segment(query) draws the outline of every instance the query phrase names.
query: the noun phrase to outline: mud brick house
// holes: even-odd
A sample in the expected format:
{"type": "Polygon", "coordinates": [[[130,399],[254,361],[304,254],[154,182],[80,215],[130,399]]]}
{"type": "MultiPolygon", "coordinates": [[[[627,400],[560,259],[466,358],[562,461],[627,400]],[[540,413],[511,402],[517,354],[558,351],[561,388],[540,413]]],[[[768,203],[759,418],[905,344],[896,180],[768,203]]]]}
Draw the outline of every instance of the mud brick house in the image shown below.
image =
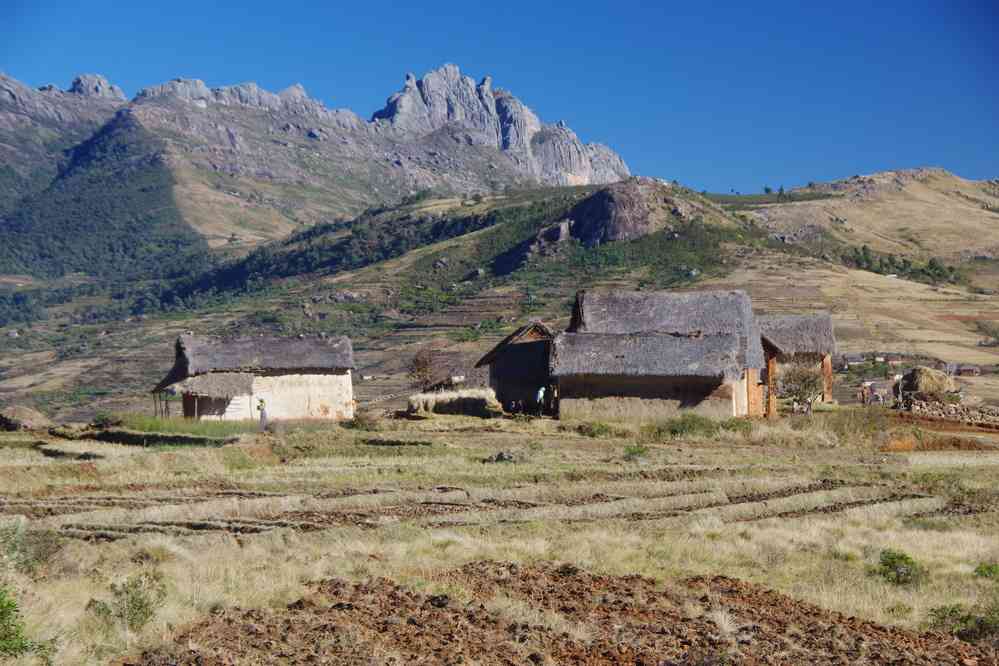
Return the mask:
{"type": "Polygon", "coordinates": [[[549,362],[551,342],[554,336],[551,330],[540,321],[532,321],[519,328],[501,341],[475,364],[475,368],[489,367],[489,386],[495,391],[498,401],[508,410],[514,405],[530,406],[535,402],[538,388],[550,385],[549,362]]]}
{"type": "Polygon", "coordinates": [[[748,295],[742,291],[670,292],[584,291],[578,293],[569,329],[553,340],[549,368],[559,390],[559,413],[562,418],[653,420],[668,417],[684,409],[715,416],[759,416],[763,414],[763,388],[758,378],[765,361],[759,328],[756,324],[748,295]]]}
{"type": "Polygon", "coordinates": [[[162,399],[166,393],[182,396],[183,413],[185,417],[208,420],[233,420],[256,419],[260,417],[259,405],[262,400],[269,419],[321,419],[340,420],[354,418],[354,404],[351,371],[355,367],[351,342],[345,337],[327,339],[262,337],[227,340],[188,335],[176,340],[174,366],[153,391],[158,411],[168,415],[169,403],[162,399]]]}
{"type": "Polygon", "coordinates": [[[837,352],[831,316],[827,313],[793,315],[762,315],[757,317],[762,336],[762,341],[767,363],[765,376],[768,387],[767,415],[776,415],[776,383],[779,363],[813,363],[821,367],[823,382],[822,402],[833,401],[833,370],[832,357],[837,352]]]}

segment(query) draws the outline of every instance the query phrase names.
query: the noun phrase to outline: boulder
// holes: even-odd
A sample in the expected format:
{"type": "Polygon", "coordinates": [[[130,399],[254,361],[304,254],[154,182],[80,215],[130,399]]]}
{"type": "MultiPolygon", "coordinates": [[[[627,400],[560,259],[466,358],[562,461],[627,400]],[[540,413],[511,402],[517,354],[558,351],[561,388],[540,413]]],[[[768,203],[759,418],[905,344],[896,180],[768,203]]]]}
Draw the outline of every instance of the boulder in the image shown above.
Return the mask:
{"type": "Polygon", "coordinates": [[[29,430],[46,430],[54,425],[46,416],[36,410],[22,406],[13,406],[0,409],[0,430],[8,431],[29,430]]]}

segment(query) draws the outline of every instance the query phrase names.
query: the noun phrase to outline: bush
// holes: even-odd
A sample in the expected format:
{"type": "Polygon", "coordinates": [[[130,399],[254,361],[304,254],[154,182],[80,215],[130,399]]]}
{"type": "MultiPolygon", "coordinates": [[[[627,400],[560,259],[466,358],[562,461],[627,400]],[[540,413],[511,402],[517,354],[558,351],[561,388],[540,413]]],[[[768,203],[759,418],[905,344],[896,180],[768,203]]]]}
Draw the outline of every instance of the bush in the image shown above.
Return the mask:
{"type": "Polygon", "coordinates": [[[8,590],[0,585],[0,656],[15,657],[29,652],[34,649],[34,645],[25,637],[25,626],[20,617],[20,612],[16,601],[8,590]]]}
{"type": "Polygon", "coordinates": [[[565,428],[573,430],[581,435],[594,438],[607,438],[624,436],[628,434],[627,432],[603,422],[598,421],[578,424],[573,428],[565,428]]]}
{"type": "Polygon", "coordinates": [[[648,451],[647,447],[640,444],[633,444],[625,447],[623,456],[625,460],[632,461],[644,456],[648,451]]]}
{"type": "Polygon", "coordinates": [[[121,418],[108,412],[102,411],[98,411],[95,415],[91,423],[91,426],[97,429],[106,429],[121,426],[123,422],[121,418]]]}
{"type": "Polygon", "coordinates": [[[981,563],[975,568],[974,572],[975,576],[984,578],[999,579],[999,562],[991,562],[987,563],[981,563]]]}
{"type": "Polygon", "coordinates": [[[695,413],[685,413],[680,416],[658,423],[644,426],[641,431],[642,436],[649,441],[664,441],[684,437],[709,437],[717,435],[722,426],[718,421],[695,413]]]}
{"type": "Polygon", "coordinates": [[[51,559],[62,547],[63,543],[57,533],[49,530],[28,529],[26,521],[20,521],[0,528],[0,552],[18,571],[31,574],[51,559]]]}
{"type": "Polygon", "coordinates": [[[131,631],[139,631],[152,619],[166,599],[166,587],[161,573],[156,570],[146,570],[129,576],[124,583],[118,584],[112,583],[110,587],[111,601],[91,599],[88,603],[87,610],[109,625],[121,625],[131,631]]]}
{"type": "Polygon", "coordinates": [[[878,566],[874,568],[873,573],[879,576],[891,584],[903,586],[917,586],[927,577],[926,569],[905,552],[886,549],[881,552],[878,566]]]}
{"type": "Polygon", "coordinates": [[[987,606],[974,609],[967,609],[959,604],[941,606],[929,609],[929,621],[931,628],[950,633],[965,641],[974,641],[999,636],[999,599],[995,599],[987,606]]]}
{"type": "Polygon", "coordinates": [[[719,425],[722,430],[746,436],[750,435],[753,430],[753,423],[746,419],[733,417],[721,422],[719,425]]]}
{"type": "Polygon", "coordinates": [[[801,403],[811,404],[818,397],[822,395],[823,389],[823,377],[820,370],[805,364],[795,363],[781,372],[779,378],[781,390],[781,396],[791,398],[801,403]]]}

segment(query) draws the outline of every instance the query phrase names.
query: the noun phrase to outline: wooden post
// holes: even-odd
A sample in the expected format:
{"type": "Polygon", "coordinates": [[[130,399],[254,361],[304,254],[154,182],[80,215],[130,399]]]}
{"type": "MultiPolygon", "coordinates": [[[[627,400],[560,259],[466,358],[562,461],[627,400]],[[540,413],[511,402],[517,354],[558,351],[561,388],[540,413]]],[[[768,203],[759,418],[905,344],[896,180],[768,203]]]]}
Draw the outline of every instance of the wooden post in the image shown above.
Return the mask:
{"type": "Polygon", "coordinates": [[[776,355],[768,355],[767,360],[767,400],[766,417],[773,419],[778,418],[777,389],[776,374],[777,376],[777,360],[776,355]]]}
{"type": "Polygon", "coordinates": [[[823,398],[823,403],[831,403],[833,400],[833,372],[831,359],[831,355],[827,354],[822,357],[823,398]]]}

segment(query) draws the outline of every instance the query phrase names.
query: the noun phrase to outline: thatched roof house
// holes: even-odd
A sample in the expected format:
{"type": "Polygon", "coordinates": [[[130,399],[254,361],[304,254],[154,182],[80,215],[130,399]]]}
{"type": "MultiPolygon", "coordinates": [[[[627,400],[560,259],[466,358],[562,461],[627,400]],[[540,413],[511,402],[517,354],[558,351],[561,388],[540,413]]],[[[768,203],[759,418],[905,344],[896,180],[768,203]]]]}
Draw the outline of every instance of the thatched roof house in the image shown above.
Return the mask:
{"type": "Polygon", "coordinates": [[[681,409],[691,409],[717,416],[762,415],[764,401],[758,375],[766,360],[748,295],[742,291],[668,292],[582,291],[577,296],[568,333],[555,337],[551,359],[551,373],[558,383],[561,416],[572,418],[623,418],[644,420],[667,417],[681,409]]]}
{"type": "Polygon", "coordinates": [[[548,369],[551,343],[554,335],[550,328],[540,321],[532,321],[518,328],[502,340],[476,363],[475,368],[489,367],[489,385],[493,388],[500,403],[510,411],[533,408],[538,389],[550,385],[548,369]]]}
{"type": "Polygon", "coordinates": [[[186,334],[176,340],[174,365],[166,376],[153,390],[154,394],[170,393],[183,396],[183,415],[194,418],[233,420],[259,418],[261,401],[269,419],[319,418],[348,419],[354,416],[351,370],[355,367],[351,342],[346,336],[331,339],[262,337],[227,340],[186,334]]]}

